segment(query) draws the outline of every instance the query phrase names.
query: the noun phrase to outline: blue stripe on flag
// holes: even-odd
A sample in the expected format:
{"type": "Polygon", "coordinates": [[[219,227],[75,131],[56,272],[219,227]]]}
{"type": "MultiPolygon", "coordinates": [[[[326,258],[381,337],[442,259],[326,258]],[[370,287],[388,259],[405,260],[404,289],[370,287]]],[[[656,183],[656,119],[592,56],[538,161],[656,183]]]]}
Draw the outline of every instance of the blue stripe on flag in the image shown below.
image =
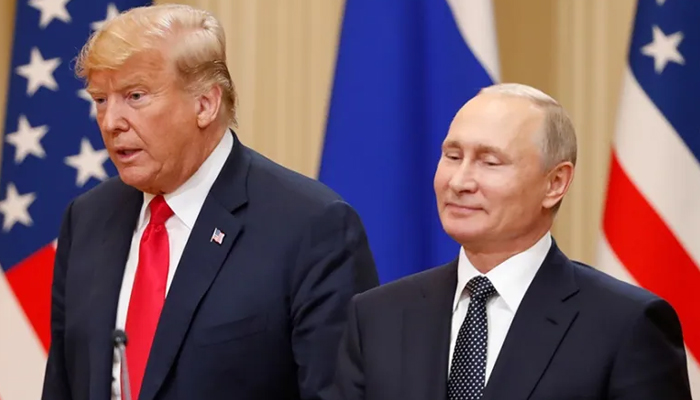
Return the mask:
{"type": "Polygon", "coordinates": [[[666,1],[661,5],[655,0],[639,0],[630,47],[629,61],[632,72],[642,88],[680,136],[697,160],[700,160],[700,122],[696,97],[700,91],[700,1],[666,1]],[[644,54],[642,49],[653,41],[653,26],[657,26],[666,37],[681,31],[682,39],[676,49],[683,58],[683,64],[669,60],[659,74],[655,69],[655,58],[644,54]]]}
{"type": "Polygon", "coordinates": [[[447,3],[440,1],[391,1],[353,0],[346,4],[319,178],[335,190],[357,209],[367,229],[371,247],[375,256],[381,281],[387,282],[449,261],[457,256],[459,246],[444,233],[438,217],[432,181],[440,154],[440,146],[448,130],[451,120],[460,107],[482,88],[491,84],[492,80],[465,43],[447,3]]]}

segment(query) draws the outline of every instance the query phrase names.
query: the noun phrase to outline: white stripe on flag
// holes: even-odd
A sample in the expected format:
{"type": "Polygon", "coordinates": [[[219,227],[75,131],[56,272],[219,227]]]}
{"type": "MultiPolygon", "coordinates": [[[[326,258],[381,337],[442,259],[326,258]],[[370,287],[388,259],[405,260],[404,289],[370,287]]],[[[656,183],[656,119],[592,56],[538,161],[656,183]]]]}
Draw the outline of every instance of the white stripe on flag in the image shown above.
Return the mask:
{"type": "Polygon", "coordinates": [[[42,386],[46,360],[46,355],[42,345],[16,299],[3,272],[0,272],[0,400],[35,400],[41,397],[42,386]]]}
{"type": "MultiPolygon", "coordinates": [[[[599,241],[597,259],[600,266],[605,266],[604,271],[613,277],[634,285],[640,286],[629,273],[612,250],[603,232],[601,232],[599,241]]],[[[695,399],[700,399],[700,365],[686,347],[686,353],[688,357],[688,372],[691,385],[692,397],[695,399]]]]}
{"type": "Polygon", "coordinates": [[[456,22],[465,41],[477,59],[485,69],[494,83],[500,81],[500,67],[493,9],[493,5],[491,0],[473,0],[469,1],[459,0],[447,0],[456,22]]]}
{"type": "Polygon", "coordinates": [[[621,165],[630,179],[675,235],[687,252],[695,261],[696,265],[700,265],[700,209],[698,205],[700,197],[700,164],[676,132],[642,89],[628,67],[624,75],[623,91],[615,140],[615,148],[621,165]]]}

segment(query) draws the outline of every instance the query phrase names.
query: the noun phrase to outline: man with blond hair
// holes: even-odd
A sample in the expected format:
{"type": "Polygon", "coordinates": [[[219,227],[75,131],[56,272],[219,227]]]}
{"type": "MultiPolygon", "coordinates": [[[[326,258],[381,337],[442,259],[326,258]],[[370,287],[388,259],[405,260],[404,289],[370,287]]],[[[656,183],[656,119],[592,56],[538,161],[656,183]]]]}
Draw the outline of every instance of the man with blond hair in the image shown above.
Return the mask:
{"type": "Polygon", "coordinates": [[[125,399],[158,400],[179,399],[326,399],[349,300],[355,294],[379,284],[363,225],[353,209],[323,184],[283,168],[243,145],[229,126],[235,125],[236,96],[226,63],[224,32],[216,19],[204,11],[185,6],[165,5],[131,9],[112,20],[90,38],[77,60],[76,70],[96,104],[97,121],[106,147],[120,174],[74,200],[67,208],[58,241],[52,293],[51,340],[42,399],[51,400],[125,399]],[[113,332],[122,340],[121,331],[126,333],[126,360],[113,347],[113,332]]]}
{"type": "Polygon", "coordinates": [[[522,400],[609,399],[626,400],[691,399],[681,327],[676,313],[666,301],[645,290],[617,280],[590,267],[570,260],[559,250],[550,233],[558,209],[573,180],[577,149],[574,127],[562,107],[553,98],[531,87],[517,84],[499,84],[486,88],[462,107],[452,121],[433,180],[442,227],[462,248],[450,263],[365,292],[354,297],[341,347],[336,379],[337,397],[346,400],[522,400]]]}

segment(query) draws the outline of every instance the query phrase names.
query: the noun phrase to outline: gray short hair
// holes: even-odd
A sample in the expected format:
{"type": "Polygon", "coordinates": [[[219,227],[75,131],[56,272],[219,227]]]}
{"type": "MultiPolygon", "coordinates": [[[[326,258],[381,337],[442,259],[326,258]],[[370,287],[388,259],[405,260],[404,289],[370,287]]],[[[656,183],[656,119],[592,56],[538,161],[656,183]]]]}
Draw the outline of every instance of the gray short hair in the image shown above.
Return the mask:
{"type": "Polygon", "coordinates": [[[545,119],[543,125],[544,132],[542,143],[543,164],[547,170],[562,162],[568,161],[575,165],[577,157],[577,141],[574,126],[565,109],[553,98],[540,90],[523,84],[513,83],[500,83],[482,89],[480,93],[487,93],[518,97],[528,99],[545,113],[545,119]]]}

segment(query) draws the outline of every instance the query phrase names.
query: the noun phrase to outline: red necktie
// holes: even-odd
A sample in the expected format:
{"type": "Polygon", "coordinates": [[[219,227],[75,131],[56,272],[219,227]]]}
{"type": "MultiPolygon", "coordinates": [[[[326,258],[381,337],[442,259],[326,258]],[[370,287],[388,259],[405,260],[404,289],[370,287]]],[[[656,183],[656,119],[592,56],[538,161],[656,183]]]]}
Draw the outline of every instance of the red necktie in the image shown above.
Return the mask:
{"type": "Polygon", "coordinates": [[[140,244],[138,264],[128,309],[126,327],[128,342],[126,349],[132,399],[138,399],[149,354],[162,308],[165,300],[166,288],[169,265],[169,240],[164,222],[172,216],[173,212],[167,204],[162,196],[156,196],[149,205],[151,215],[149,223],[144,232],[140,244]]]}

